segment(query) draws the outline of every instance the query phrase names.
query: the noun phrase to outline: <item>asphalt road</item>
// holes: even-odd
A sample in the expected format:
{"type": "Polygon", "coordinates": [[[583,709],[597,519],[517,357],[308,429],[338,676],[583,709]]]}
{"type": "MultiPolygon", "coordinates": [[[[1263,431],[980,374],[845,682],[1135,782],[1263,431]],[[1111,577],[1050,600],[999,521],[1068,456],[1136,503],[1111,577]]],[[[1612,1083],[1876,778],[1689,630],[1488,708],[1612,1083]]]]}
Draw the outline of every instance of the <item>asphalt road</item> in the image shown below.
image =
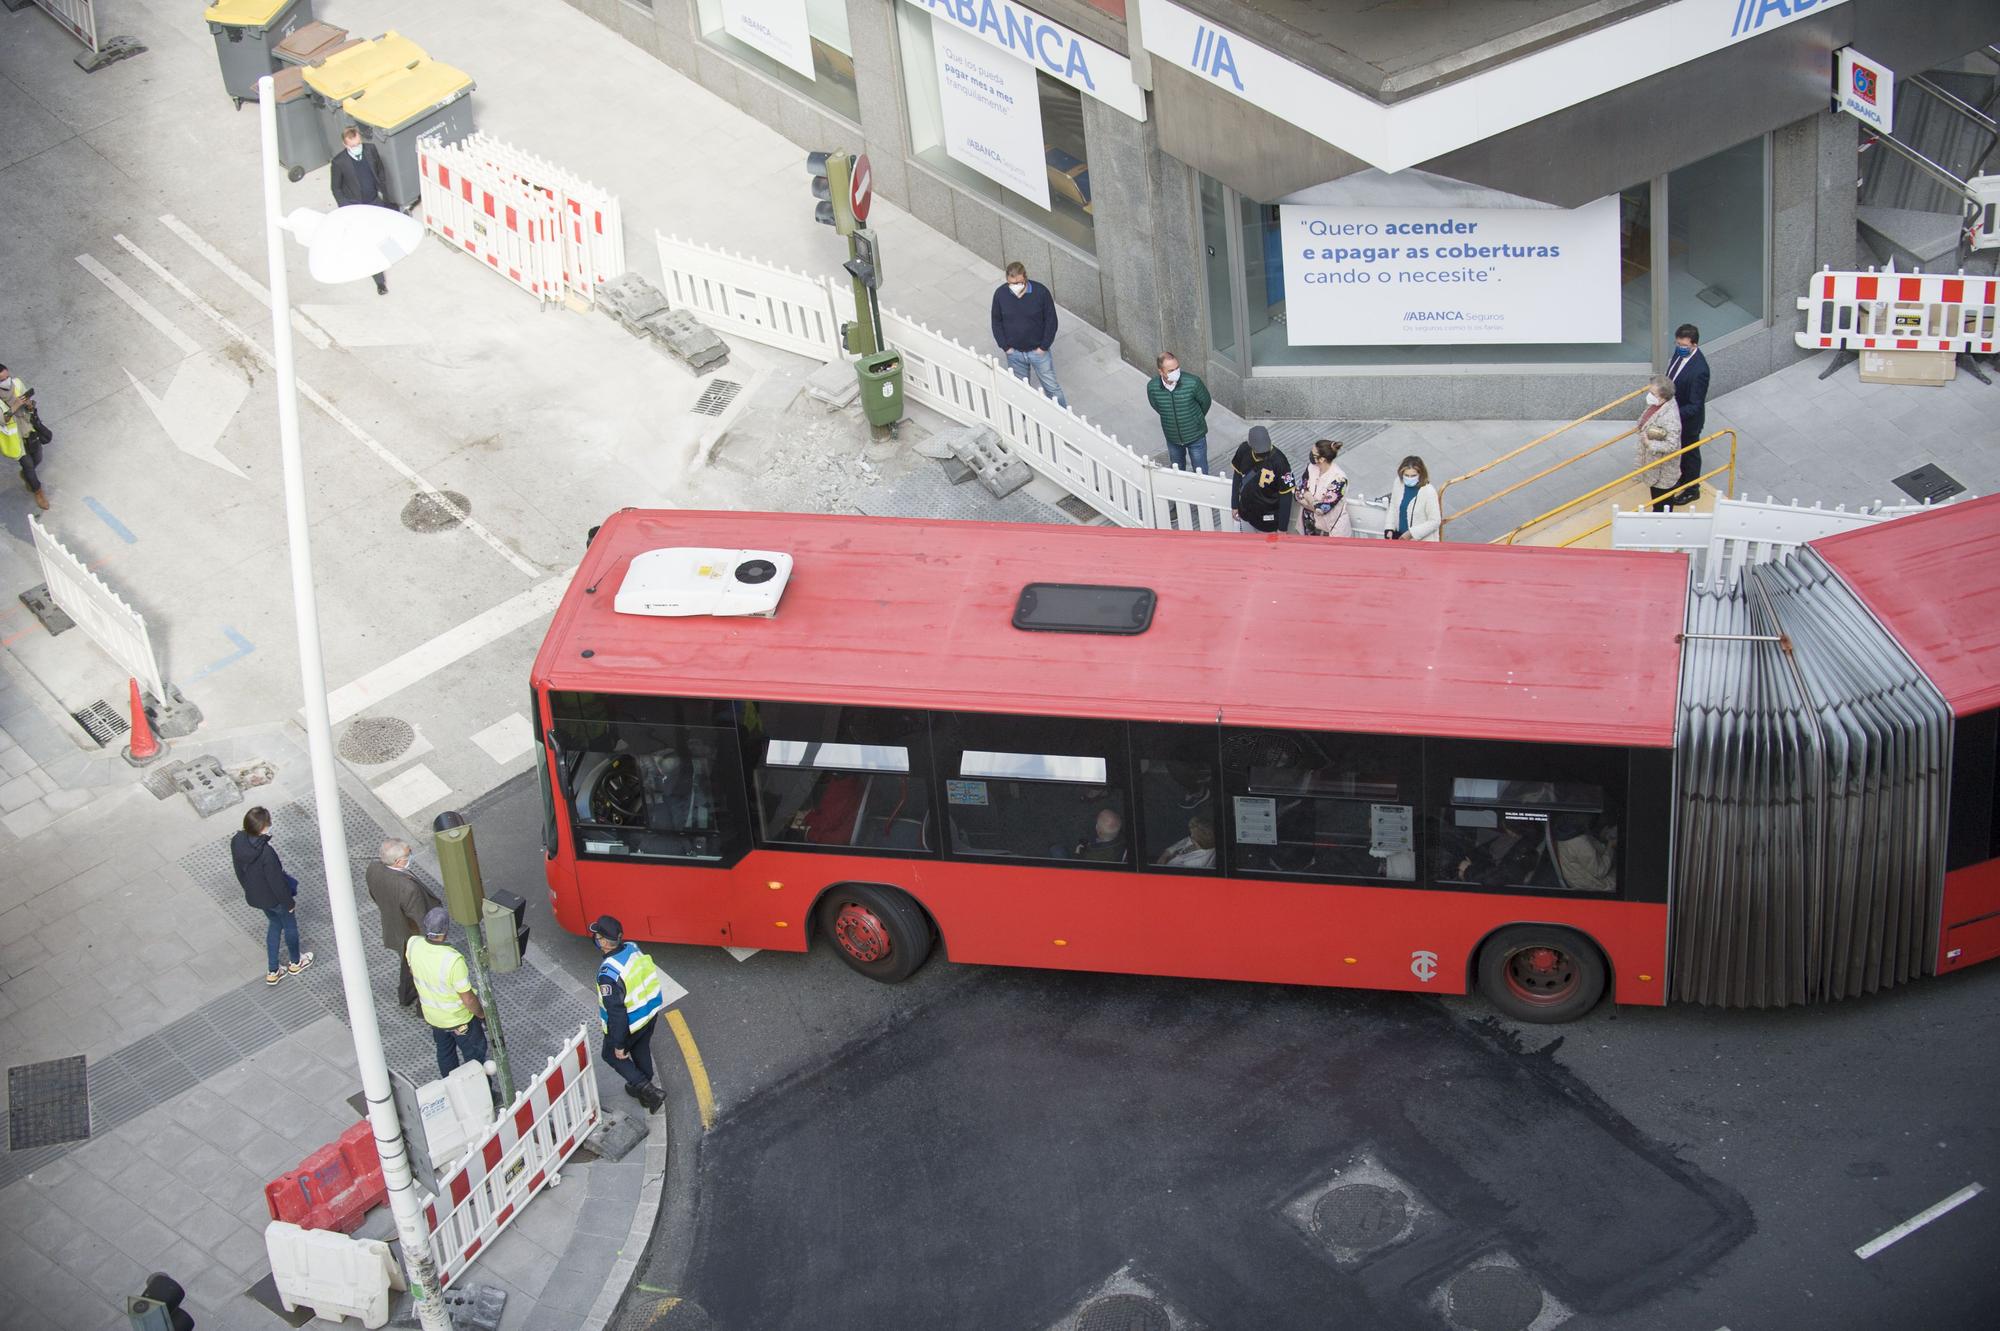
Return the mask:
{"type": "MultiPolygon", "coordinates": [[[[1763,1012],[1605,1007],[1566,1028],[1518,1028],[1495,1020],[1480,1001],[952,966],[935,960],[906,985],[883,987],[854,976],[822,947],[805,956],[656,946],[655,959],[691,992],[681,1004],[715,1090],[716,1122],[704,1132],[675,1046],[658,1040],[675,1150],[667,1203],[622,1326],[760,1331],[968,1327],[1052,1331],[1326,1328],[1641,1328],[1967,1331],[1999,1325],[2000,1105],[2000,966],[1828,1008],[1763,1012]],[[1864,1261],[1854,1249],[1973,1183],[1993,1187],[1864,1261]]],[[[537,797],[523,780],[472,810],[487,878],[528,896],[542,945],[583,967],[589,945],[556,932],[541,883],[537,797]]]]}

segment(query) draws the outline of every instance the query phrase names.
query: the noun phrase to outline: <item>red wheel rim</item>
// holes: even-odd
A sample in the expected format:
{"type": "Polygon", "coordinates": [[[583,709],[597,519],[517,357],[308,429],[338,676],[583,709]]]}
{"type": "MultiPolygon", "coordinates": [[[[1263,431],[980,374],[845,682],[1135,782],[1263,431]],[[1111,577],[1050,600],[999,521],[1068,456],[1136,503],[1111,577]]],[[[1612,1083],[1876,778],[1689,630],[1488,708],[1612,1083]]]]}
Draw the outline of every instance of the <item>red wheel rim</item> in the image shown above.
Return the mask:
{"type": "Polygon", "coordinates": [[[888,957],[893,950],[888,930],[879,917],[862,905],[850,902],[842,905],[835,918],[832,931],[835,941],[851,958],[866,963],[877,963],[888,957]]]}
{"type": "Polygon", "coordinates": [[[1516,950],[1508,956],[1504,970],[1505,981],[1511,994],[1526,1004],[1548,1006],[1563,1002],[1576,992],[1583,980],[1575,958],[1561,948],[1547,945],[1539,945],[1516,950]]]}

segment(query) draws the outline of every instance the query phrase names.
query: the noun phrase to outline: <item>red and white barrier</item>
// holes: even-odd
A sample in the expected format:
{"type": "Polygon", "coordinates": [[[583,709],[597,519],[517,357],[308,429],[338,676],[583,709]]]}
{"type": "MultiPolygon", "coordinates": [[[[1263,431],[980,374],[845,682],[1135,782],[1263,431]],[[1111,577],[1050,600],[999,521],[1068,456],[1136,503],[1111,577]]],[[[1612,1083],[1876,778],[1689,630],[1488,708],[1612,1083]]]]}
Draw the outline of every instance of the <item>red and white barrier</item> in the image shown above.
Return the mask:
{"type": "Polygon", "coordinates": [[[1806,329],[1796,335],[1797,344],[1808,349],[1942,351],[1977,354],[1993,353],[2000,342],[2000,278],[1960,275],[1900,274],[1893,271],[1839,272],[1828,269],[1814,275],[1797,307],[1806,313],[1806,329]]]}
{"type": "Polygon", "coordinates": [[[447,1289],[541,1189],[559,1182],[559,1169],[602,1118],[588,1028],[582,1025],[574,1038],[455,1165],[439,1174],[439,1193],[426,1204],[425,1217],[439,1282],[447,1289]]]}
{"type": "Polygon", "coordinates": [[[560,300],[567,290],[592,299],[598,285],[625,273],[622,214],[617,198],[545,161],[488,136],[475,133],[451,145],[428,139],[419,142],[422,206],[426,227],[544,301],[560,300]]]}

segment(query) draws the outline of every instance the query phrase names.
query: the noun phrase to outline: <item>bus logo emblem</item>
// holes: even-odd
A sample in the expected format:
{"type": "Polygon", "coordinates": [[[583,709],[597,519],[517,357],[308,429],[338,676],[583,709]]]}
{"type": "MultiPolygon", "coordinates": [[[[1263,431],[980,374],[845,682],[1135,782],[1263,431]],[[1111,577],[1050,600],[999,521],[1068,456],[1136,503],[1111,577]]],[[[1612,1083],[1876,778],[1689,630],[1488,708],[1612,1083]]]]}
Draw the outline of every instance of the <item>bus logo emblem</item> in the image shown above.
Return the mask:
{"type": "Polygon", "coordinates": [[[1434,951],[1418,950],[1412,953],[1411,971],[1420,980],[1428,984],[1436,975],[1438,970],[1438,956],[1434,951]]]}

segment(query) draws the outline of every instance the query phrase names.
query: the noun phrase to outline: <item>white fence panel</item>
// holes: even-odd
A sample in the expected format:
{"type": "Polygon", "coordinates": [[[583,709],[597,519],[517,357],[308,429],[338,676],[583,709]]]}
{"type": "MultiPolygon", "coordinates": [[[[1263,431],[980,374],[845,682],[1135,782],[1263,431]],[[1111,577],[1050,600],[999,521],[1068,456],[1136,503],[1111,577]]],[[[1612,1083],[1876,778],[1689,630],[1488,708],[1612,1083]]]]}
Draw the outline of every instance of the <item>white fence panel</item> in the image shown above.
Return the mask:
{"type": "Polygon", "coordinates": [[[1234,522],[1231,516],[1231,483],[1228,477],[1154,467],[1150,479],[1153,498],[1152,526],[1191,530],[1234,531],[1234,522]]]}
{"type": "Polygon", "coordinates": [[[1613,512],[1612,541],[1614,549],[1681,550],[1695,554],[1695,578],[1699,584],[1734,585],[1745,566],[1777,561],[1810,540],[1920,512],[1931,505],[1906,504],[1849,510],[1843,504],[1830,509],[1815,505],[1719,498],[1712,513],[1613,512]]]}
{"type": "Polygon", "coordinates": [[[828,362],[842,354],[838,325],[825,283],[805,274],[656,233],[662,276],[662,291],[674,305],[689,308],[725,335],[734,335],[828,362]]]}
{"type": "Polygon", "coordinates": [[[1059,406],[1036,388],[993,360],[994,395],[1002,408],[1002,419],[994,424],[1009,448],[1121,526],[1152,526],[1151,474],[1158,469],[1075,412],[1059,406]]]}
{"type": "Polygon", "coordinates": [[[130,676],[135,678],[159,700],[168,697],[144,618],[50,534],[39,518],[30,518],[35,547],[52,600],[130,676]]]}
{"type": "Polygon", "coordinates": [[[101,50],[94,13],[94,0],[36,0],[37,4],[61,26],[79,40],[92,52],[101,50]]]}

